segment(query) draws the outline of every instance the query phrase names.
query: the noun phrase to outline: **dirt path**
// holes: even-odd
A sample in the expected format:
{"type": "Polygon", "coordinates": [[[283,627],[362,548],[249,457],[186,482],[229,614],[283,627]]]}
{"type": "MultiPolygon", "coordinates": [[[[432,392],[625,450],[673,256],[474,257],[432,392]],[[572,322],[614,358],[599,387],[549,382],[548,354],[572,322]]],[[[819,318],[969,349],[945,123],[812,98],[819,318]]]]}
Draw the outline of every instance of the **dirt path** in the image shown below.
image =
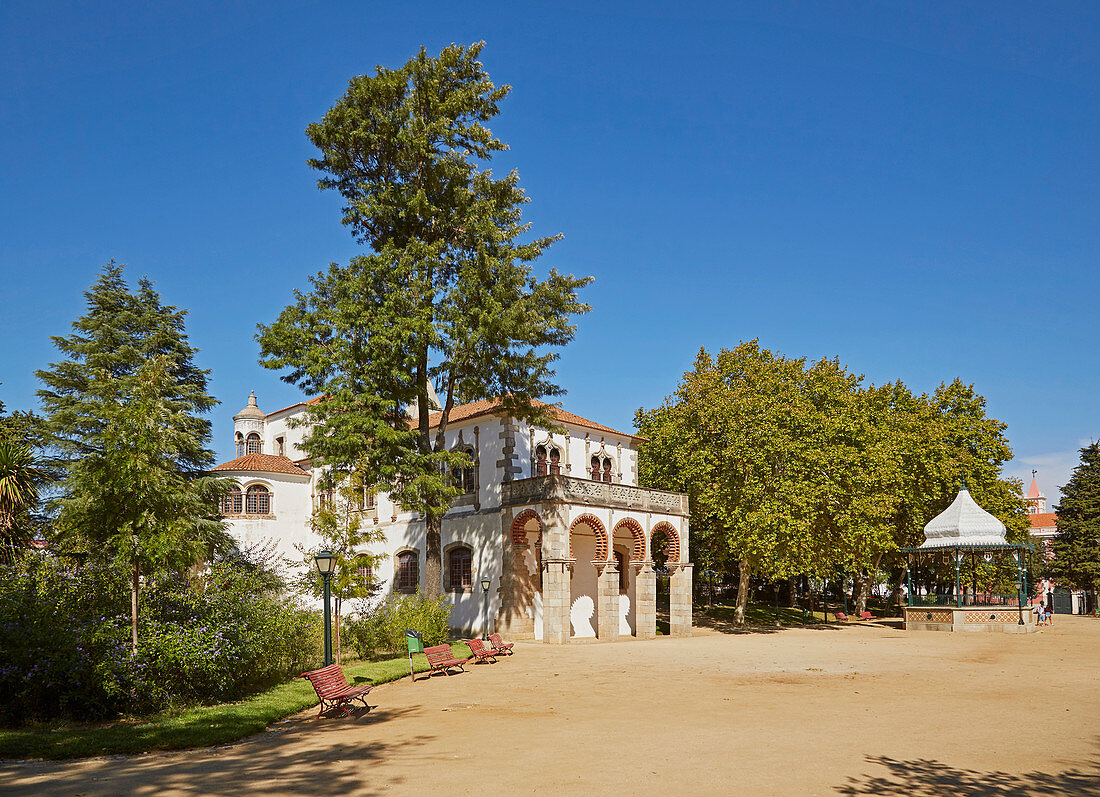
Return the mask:
{"type": "Polygon", "coordinates": [[[456,677],[395,683],[374,689],[371,713],[353,718],[313,721],[309,711],[266,733],[223,748],[66,762],[0,762],[0,792],[7,794],[400,794],[444,790],[449,793],[644,794],[895,794],[899,795],[990,794],[1100,795],[1100,621],[1059,616],[1056,627],[1030,636],[912,632],[869,625],[730,635],[700,629],[694,638],[553,647],[520,643],[516,656],[456,677]]]}

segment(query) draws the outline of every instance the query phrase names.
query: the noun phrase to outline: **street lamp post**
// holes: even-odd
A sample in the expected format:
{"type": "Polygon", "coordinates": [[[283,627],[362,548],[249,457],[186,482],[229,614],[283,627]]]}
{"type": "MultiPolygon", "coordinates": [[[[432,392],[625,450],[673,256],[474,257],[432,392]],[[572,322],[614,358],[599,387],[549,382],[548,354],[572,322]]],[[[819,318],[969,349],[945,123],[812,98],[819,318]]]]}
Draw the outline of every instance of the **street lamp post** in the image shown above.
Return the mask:
{"type": "Polygon", "coordinates": [[[489,614],[489,592],[491,584],[491,580],[488,578],[483,578],[481,581],[481,585],[484,593],[485,611],[485,630],[482,639],[487,640],[488,638],[489,614]]]}
{"type": "Polygon", "coordinates": [[[324,622],[324,667],[332,664],[334,660],[332,654],[332,622],[330,604],[330,582],[337,560],[337,556],[327,549],[323,549],[314,556],[315,565],[323,580],[324,622]]]}

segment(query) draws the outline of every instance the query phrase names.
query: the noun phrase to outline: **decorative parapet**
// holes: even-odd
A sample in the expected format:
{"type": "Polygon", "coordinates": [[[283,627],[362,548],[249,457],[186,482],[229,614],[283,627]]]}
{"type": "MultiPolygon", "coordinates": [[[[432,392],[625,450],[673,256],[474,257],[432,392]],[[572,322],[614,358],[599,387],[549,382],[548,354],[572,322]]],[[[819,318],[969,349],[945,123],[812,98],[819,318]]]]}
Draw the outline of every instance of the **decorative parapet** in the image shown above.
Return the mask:
{"type": "Polygon", "coordinates": [[[626,485],[601,482],[558,475],[547,475],[532,478],[502,483],[502,506],[515,506],[534,503],[559,502],[642,511],[683,516],[689,515],[688,496],[680,493],[645,489],[626,485]]]}

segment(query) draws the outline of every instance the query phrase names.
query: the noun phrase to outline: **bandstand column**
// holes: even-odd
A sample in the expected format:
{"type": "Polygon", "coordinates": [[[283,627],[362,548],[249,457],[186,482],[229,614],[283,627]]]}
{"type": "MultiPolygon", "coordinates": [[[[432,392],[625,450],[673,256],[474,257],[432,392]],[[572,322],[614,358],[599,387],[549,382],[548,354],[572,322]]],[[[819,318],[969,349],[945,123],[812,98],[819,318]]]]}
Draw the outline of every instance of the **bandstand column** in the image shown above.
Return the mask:
{"type": "Polygon", "coordinates": [[[547,504],[544,509],[543,550],[543,642],[550,644],[566,644],[570,637],[570,585],[573,561],[568,555],[568,528],[565,516],[565,507],[561,504],[547,504]]]}
{"type": "Polygon", "coordinates": [[[656,574],[652,562],[635,562],[636,576],[635,586],[636,602],[635,616],[636,626],[636,639],[654,639],[656,635],[656,609],[657,605],[656,590],[656,574]]]}
{"type": "Polygon", "coordinates": [[[597,636],[602,641],[617,641],[619,637],[619,575],[616,562],[612,561],[594,562],[598,573],[598,609],[597,636]]]}
{"type": "Polygon", "coordinates": [[[693,565],[689,563],[670,565],[671,574],[670,585],[670,635],[674,637],[686,637],[691,636],[692,621],[692,573],[693,565]]]}

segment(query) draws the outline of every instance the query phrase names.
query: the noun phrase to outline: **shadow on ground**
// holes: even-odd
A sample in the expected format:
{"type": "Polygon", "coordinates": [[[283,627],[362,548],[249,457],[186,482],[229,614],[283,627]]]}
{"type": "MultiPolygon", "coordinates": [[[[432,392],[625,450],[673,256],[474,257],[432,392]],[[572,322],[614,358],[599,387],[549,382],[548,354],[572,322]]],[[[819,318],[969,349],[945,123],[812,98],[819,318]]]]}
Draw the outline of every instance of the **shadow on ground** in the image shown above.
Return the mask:
{"type": "Polygon", "coordinates": [[[846,795],[878,795],[884,797],[940,797],[945,794],[960,797],[1029,797],[1036,795],[1047,797],[1094,797],[1100,794],[1100,758],[1060,772],[1034,772],[1015,774],[998,771],[984,772],[959,768],[934,760],[899,761],[885,756],[868,756],[867,762],[886,768],[886,774],[849,778],[848,784],[836,787],[838,793],[846,795]]]}
{"type": "Polygon", "coordinates": [[[155,784],[155,792],[194,795],[225,794],[235,792],[249,795],[376,794],[401,783],[403,779],[390,779],[382,785],[372,780],[369,764],[392,756],[395,749],[426,744],[436,738],[427,734],[394,742],[382,738],[381,725],[410,712],[373,709],[369,713],[361,710],[348,717],[314,720],[315,714],[297,716],[272,730],[227,746],[182,752],[132,756],[113,756],[76,762],[0,762],[0,791],[7,795],[81,794],[85,795],[150,793],[150,786],[155,784]],[[364,735],[353,742],[335,741],[335,733],[346,739],[348,730],[363,729],[364,735]],[[316,750],[302,745],[303,737],[316,736],[316,750]]]}

